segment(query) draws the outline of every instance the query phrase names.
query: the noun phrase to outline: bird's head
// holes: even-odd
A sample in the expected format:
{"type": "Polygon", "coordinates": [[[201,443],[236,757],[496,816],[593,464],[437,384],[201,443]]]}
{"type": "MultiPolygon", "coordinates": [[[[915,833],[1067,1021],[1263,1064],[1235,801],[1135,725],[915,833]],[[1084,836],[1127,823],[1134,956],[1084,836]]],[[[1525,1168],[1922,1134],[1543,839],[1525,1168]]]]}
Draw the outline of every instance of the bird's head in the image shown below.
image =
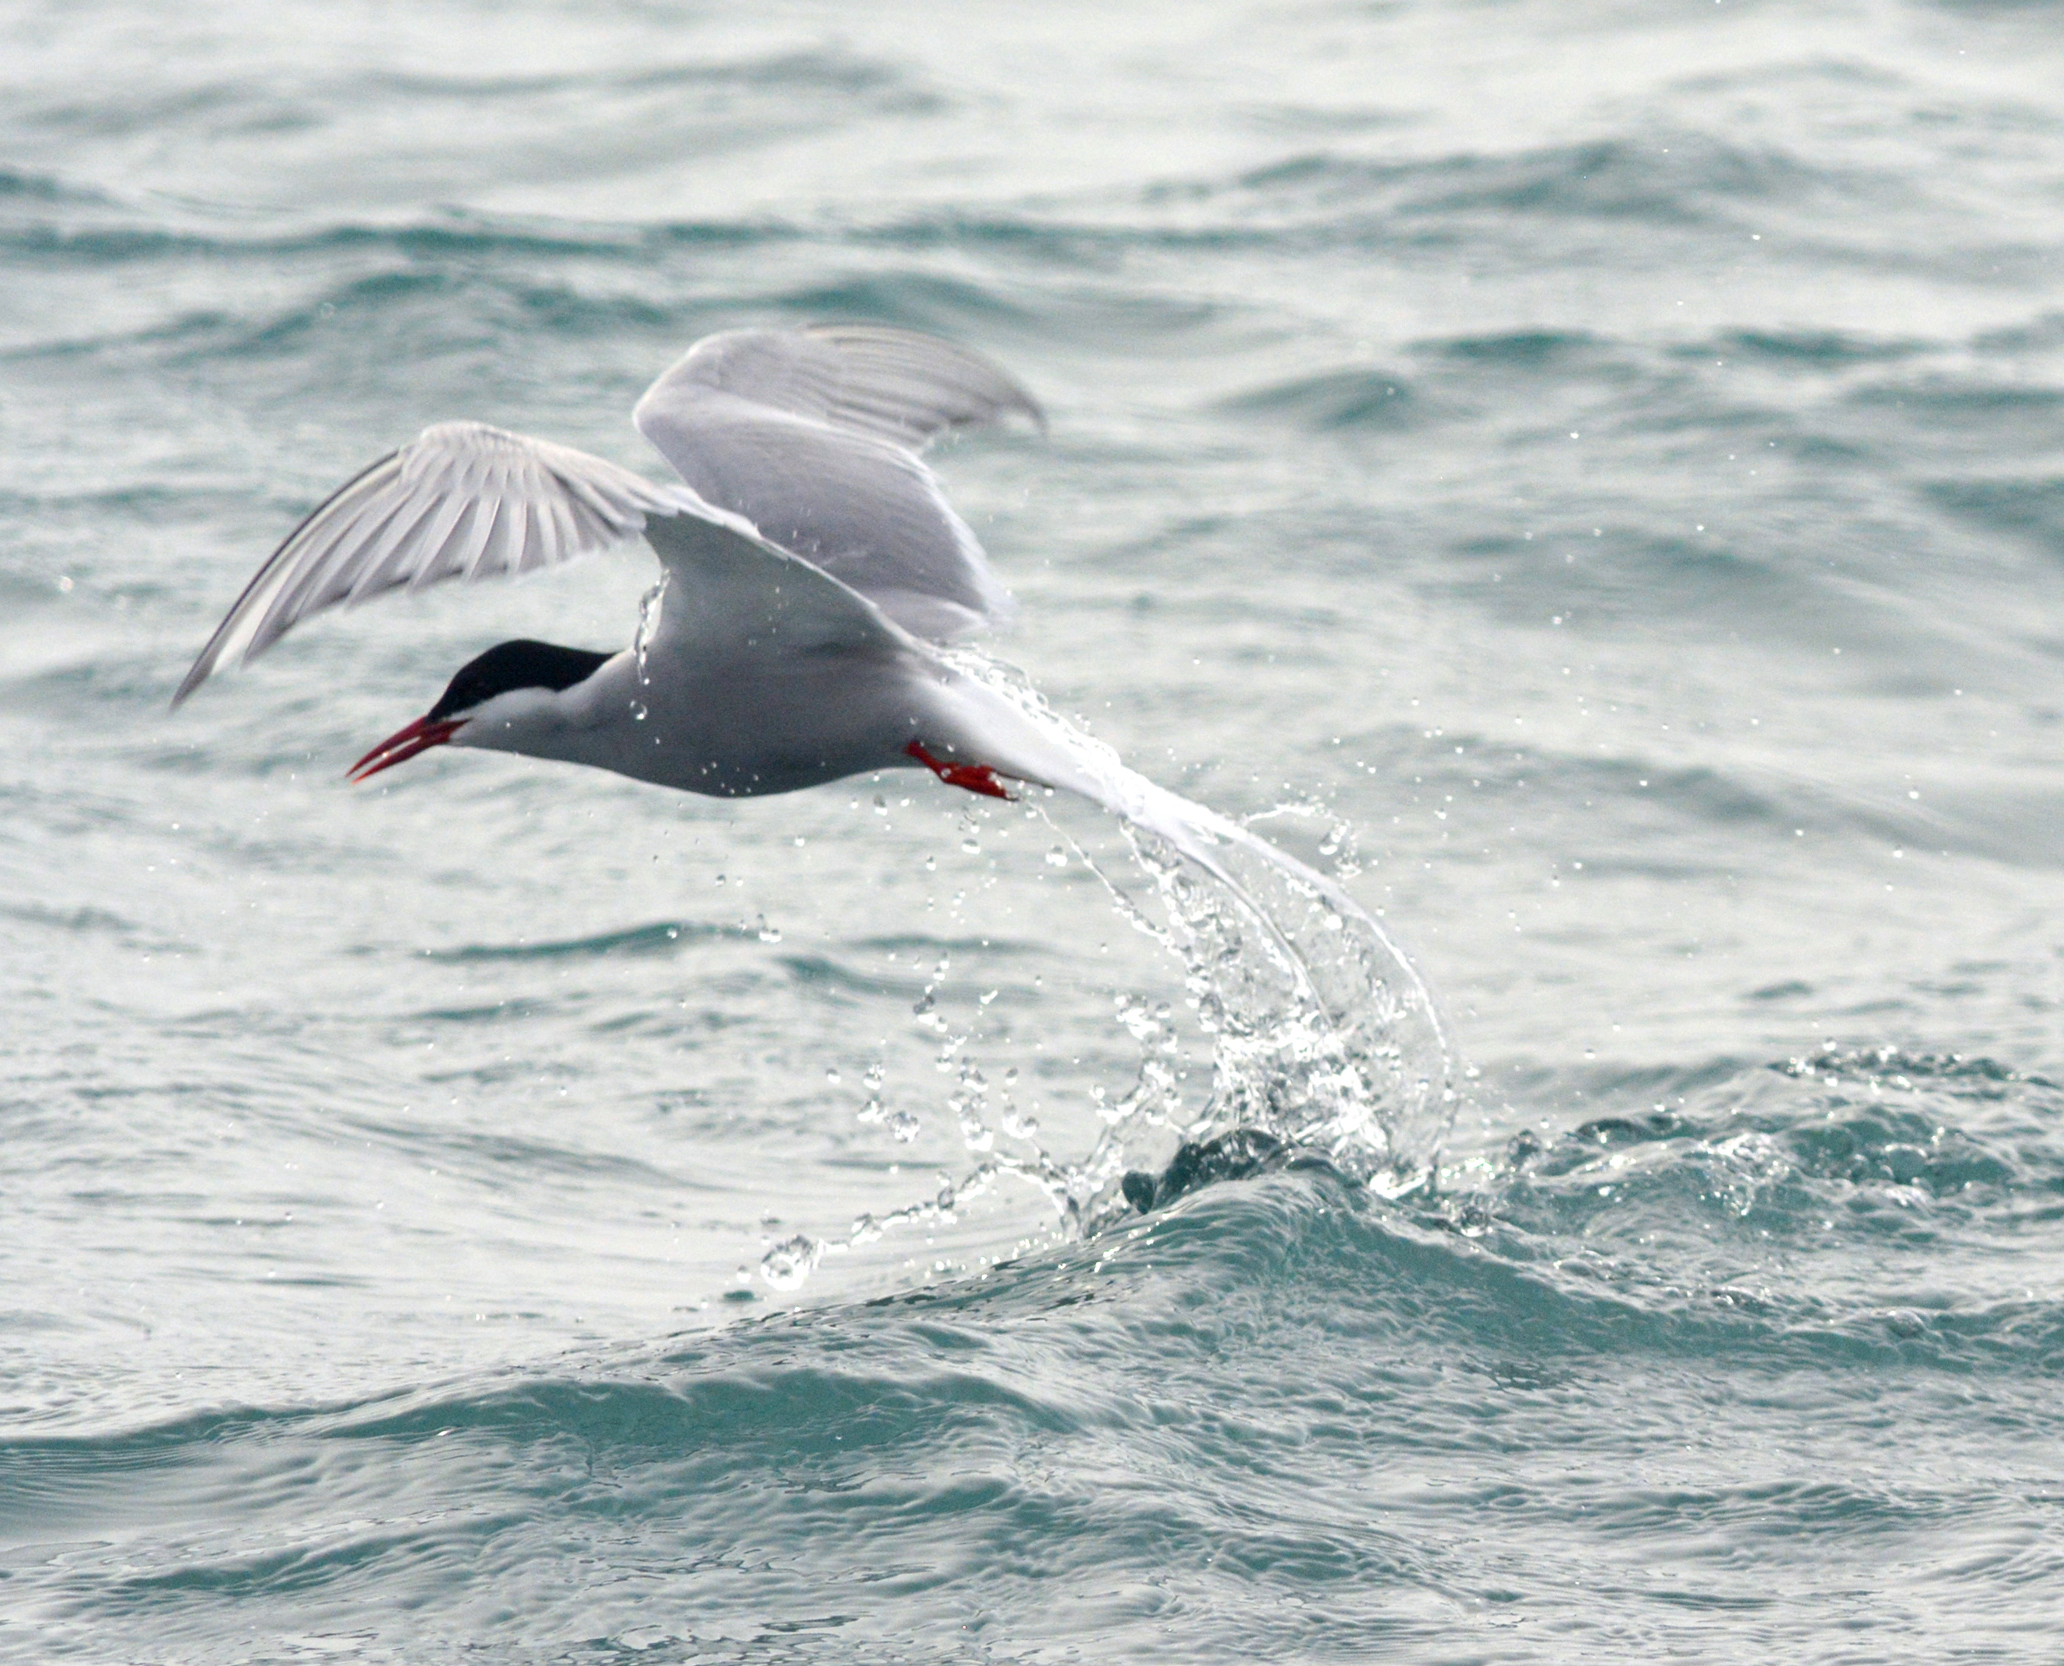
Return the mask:
{"type": "Polygon", "coordinates": [[[522,752],[522,731],[546,717],[560,693],[588,679],[611,655],[528,640],[516,640],[497,645],[462,667],[428,713],[381,742],[352,767],[349,778],[358,783],[427,749],[455,741],[463,731],[471,731],[460,744],[474,744],[522,752]]]}

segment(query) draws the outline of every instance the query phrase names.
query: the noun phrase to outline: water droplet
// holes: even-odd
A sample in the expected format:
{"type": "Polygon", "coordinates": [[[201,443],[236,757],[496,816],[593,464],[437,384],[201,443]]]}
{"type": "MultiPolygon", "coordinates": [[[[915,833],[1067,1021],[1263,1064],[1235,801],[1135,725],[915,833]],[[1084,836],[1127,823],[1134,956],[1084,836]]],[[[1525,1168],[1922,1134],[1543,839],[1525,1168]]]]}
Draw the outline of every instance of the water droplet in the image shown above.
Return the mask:
{"type": "Polygon", "coordinates": [[[1045,860],[1048,864],[1057,868],[1065,867],[1068,862],[1068,853],[1062,845],[1054,845],[1046,854],[1045,860]]]}
{"type": "Polygon", "coordinates": [[[820,1262],[823,1245],[804,1234],[799,1234],[771,1248],[762,1259],[761,1272],[767,1283],[777,1289],[787,1290],[799,1287],[820,1262]]]}
{"type": "Polygon", "coordinates": [[[630,705],[630,710],[634,720],[641,722],[646,720],[649,716],[649,707],[641,701],[633,701],[630,705]]]}
{"type": "Polygon", "coordinates": [[[667,587],[669,574],[663,570],[660,578],[641,600],[638,625],[634,640],[636,674],[641,684],[649,683],[647,659],[651,639],[657,628],[661,616],[664,594],[667,587]]]}

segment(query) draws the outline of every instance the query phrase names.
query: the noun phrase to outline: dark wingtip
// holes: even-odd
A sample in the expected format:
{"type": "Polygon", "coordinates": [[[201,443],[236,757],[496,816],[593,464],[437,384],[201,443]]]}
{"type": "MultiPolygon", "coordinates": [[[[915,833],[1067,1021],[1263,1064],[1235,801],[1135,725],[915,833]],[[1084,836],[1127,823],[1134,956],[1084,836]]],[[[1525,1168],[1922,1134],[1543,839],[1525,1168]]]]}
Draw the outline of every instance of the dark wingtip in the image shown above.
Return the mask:
{"type": "Polygon", "coordinates": [[[205,653],[189,671],[170,700],[168,709],[176,711],[208,678],[213,668],[208,662],[205,653]]]}

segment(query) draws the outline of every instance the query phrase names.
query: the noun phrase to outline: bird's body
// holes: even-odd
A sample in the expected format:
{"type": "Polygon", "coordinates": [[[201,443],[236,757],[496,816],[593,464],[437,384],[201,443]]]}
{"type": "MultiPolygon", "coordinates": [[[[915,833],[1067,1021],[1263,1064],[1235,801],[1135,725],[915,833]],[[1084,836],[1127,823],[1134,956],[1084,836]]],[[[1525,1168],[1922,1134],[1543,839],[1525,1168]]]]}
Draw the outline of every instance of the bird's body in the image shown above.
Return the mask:
{"type": "Polygon", "coordinates": [[[795,579],[761,597],[762,616],[750,632],[669,629],[666,613],[686,613],[690,587],[670,571],[662,616],[642,659],[635,647],[605,659],[586,679],[562,691],[517,690],[495,697],[452,735],[450,743],[601,767],[648,783],[726,798],[778,794],[887,769],[922,767],[915,745],[946,763],[977,762],[1020,781],[1069,787],[1064,758],[1041,758],[1036,738],[1007,703],[907,634],[859,616],[849,632],[802,635],[787,606],[795,579]]]}
{"type": "Polygon", "coordinates": [[[605,663],[587,682],[538,702],[535,710],[479,718],[453,737],[454,743],[590,765],[661,786],[728,798],[778,794],[914,762],[892,743],[916,718],[918,689],[898,656],[835,651],[799,663],[771,650],[731,655],[677,675],[639,677],[635,652],[626,650],[605,663]]]}

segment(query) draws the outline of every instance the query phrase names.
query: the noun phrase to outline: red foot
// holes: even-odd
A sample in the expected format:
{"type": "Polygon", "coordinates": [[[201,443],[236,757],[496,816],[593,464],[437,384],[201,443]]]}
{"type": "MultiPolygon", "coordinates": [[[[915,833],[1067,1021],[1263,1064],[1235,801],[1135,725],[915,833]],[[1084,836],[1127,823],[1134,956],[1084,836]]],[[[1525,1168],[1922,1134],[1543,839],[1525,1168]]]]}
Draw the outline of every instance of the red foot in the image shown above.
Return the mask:
{"type": "Polygon", "coordinates": [[[906,754],[916,759],[933,772],[944,783],[981,795],[1013,801],[1013,796],[1002,786],[994,770],[986,765],[952,763],[937,759],[917,740],[905,748],[906,754]]]}

